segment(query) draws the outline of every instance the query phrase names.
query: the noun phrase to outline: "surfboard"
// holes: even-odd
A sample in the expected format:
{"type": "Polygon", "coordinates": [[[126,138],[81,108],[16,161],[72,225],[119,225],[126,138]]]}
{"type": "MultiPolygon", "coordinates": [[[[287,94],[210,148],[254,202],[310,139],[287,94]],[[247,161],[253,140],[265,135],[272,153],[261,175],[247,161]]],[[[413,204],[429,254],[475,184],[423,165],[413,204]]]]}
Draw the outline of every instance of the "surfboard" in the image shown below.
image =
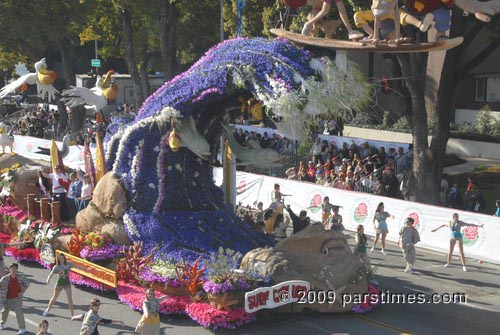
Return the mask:
{"type": "Polygon", "coordinates": [[[379,53],[405,53],[428,52],[443,51],[448,50],[460,45],[463,41],[463,37],[458,37],[434,42],[414,43],[390,44],[379,44],[375,45],[343,40],[330,39],[307,36],[281,29],[270,29],[271,33],[279,37],[287,39],[298,44],[324,48],[330,48],[342,50],[361,51],[379,53]]]}

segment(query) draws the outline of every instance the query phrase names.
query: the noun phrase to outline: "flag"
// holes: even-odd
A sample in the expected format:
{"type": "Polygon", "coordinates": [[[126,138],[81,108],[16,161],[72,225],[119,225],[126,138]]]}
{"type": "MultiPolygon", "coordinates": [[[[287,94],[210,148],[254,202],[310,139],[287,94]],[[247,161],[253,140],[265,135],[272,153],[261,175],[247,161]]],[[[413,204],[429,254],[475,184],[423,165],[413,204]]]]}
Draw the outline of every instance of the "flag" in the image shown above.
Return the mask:
{"type": "Polygon", "coordinates": [[[59,165],[61,166],[63,173],[64,171],[64,167],[62,159],[59,152],[58,148],[54,139],[53,138],[51,142],[50,153],[50,162],[51,172],[55,172],[55,168],[58,164],[59,165]]]}
{"type": "Polygon", "coordinates": [[[100,131],[96,132],[96,179],[97,183],[107,172],[107,169],[105,160],[103,144],[101,138],[100,131]]]}
{"type": "Polygon", "coordinates": [[[84,148],[84,158],[85,168],[86,174],[90,176],[91,181],[95,188],[96,182],[97,184],[95,169],[91,152],[90,153],[89,147],[87,141],[85,141],[84,148]]]}

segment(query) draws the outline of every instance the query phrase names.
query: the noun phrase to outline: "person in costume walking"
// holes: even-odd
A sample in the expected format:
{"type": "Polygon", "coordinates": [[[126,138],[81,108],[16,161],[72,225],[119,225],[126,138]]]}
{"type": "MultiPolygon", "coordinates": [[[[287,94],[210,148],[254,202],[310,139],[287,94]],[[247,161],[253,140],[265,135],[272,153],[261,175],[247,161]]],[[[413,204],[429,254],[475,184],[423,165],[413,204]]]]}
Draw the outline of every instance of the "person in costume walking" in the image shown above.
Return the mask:
{"type": "Polygon", "coordinates": [[[155,293],[153,289],[147,289],[145,295],[145,299],[143,303],[143,315],[137,324],[135,330],[138,334],[145,335],[159,335],[160,331],[160,323],[159,308],[161,301],[167,298],[167,295],[157,298],[155,297],[155,293]]]}
{"type": "Polygon", "coordinates": [[[67,262],[64,254],[59,254],[58,258],[59,260],[58,264],[54,266],[52,270],[47,278],[47,285],[49,282],[53,275],[58,275],[56,282],[53,294],[46,309],[43,313],[43,316],[46,317],[54,303],[56,302],[60,292],[64,289],[66,293],[68,301],[68,305],[72,318],[74,315],[74,311],[72,295],[71,286],[69,275],[70,270],[74,267],[82,269],[86,269],[85,268],[75,265],[71,262],[67,262]]]}

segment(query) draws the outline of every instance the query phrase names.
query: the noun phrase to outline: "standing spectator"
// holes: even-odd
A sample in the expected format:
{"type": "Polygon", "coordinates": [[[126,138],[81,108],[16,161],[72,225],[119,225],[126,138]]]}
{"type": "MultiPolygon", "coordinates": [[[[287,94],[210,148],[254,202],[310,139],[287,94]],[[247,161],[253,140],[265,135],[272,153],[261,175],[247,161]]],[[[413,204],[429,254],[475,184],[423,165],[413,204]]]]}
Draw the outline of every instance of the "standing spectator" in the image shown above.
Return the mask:
{"type": "Polygon", "coordinates": [[[7,320],[10,310],[14,311],[16,314],[17,321],[19,328],[18,334],[26,334],[26,327],[25,320],[22,308],[22,298],[24,293],[30,285],[25,276],[20,272],[18,272],[18,263],[12,263],[9,268],[10,273],[4,276],[0,280],[0,289],[5,296],[5,301],[3,302],[2,317],[0,324],[0,330],[5,328],[5,323],[7,320]]]}
{"type": "Polygon", "coordinates": [[[403,256],[406,262],[406,267],[404,271],[411,274],[413,273],[413,266],[416,258],[415,251],[415,244],[420,241],[420,237],[418,231],[413,227],[414,219],[409,216],[406,220],[406,226],[402,228],[399,233],[399,237],[398,244],[402,250],[403,256]]]}
{"type": "Polygon", "coordinates": [[[447,180],[443,177],[440,183],[440,194],[439,192],[440,198],[440,202],[442,206],[445,206],[446,200],[448,196],[449,186],[449,184],[447,180]]]}
{"type": "Polygon", "coordinates": [[[292,221],[293,227],[293,234],[297,233],[308,226],[310,223],[310,219],[311,218],[307,217],[307,213],[305,210],[301,210],[298,217],[294,212],[293,212],[290,206],[291,205],[287,205],[286,209],[288,212],[292,221]]]}
{"type": "Polygon", "coordinates": [[[66,199],[71,219],[74,221],[76,216],[77,210],[76,199],[80,197],[81,195],[82,182],[77,178],[77,173],[74,172],[70,174],[70,182],[66,199]]]}
{"type": "Polygon", "coordinates": [[[55,172],[48,174],[42,169],[40,170],[43,176],[50,179],[52,184],[52,201],[59,201],[61,205],[61,220],[66,221],[70,218],[69,213],[67,206],[65,197],[66,193],[66,188],[69,184],[68,179],[64,173],[60,165],[55,165],[55,172]]]}
{"type": "Polygon", "coordinates": [[[449,191],[448,198],[448,207],[456,209],[458,209],[462,207],[462,199],[458,191],[458,188],[456,183],[454,183],[450,189],[449,191]]]}
{"type": "Polygon", "coordinates": [[[496,211],[494,215],[495,216],[500,217],[500,200],[496,200],[496,211]]]}
{"type": "Polygon", "coordinates": [[[386,219],[390,217],[394,220],[394,216],[390,215],[388,212],[384,211],[384,203],[380,202],[376,210],[373,220],[374,229],[376,230],[376,236],[373,245],[371,249],[372,253],[374,251],[377,243],[381,234],[381,239],[382,247],[381,251],[385,256],[385,244],[386,236],[388,233],[388,227],[386,219]]]}
{"type": "Polygon", "coordinates": [[[167,295],[157,298],[155,297],[155,293],[153,289],[146,290],[145,298],[143,304],[143,314],[141,318],[137,324],[135,330],[138,334],[145,335],[158,335],[160,331],[160,324],[159,307],[162,300],[166,299],[169,296],[167,295]]]}
{"type": "Polygon", "coordinates": [[[338,136],[339,132],[339,128],[337,123],[333,118],[327,123],[328,131],[329,135],[333,135],[338,136]]]}
{"type": "Polygon", "coordinates": [[[386,187],[387,191],[387,196],[394,198],[398,198],[399,185],[399,181],[395,175],[393,170],[395,169],[391,168],[388,170],[386,187]]]}
{"type": "Polygon", "coordinates": [[[264,225],[264,215],[263,204],[262,202],[258,202],[257,206],[257,210],[255,213],[254,219],[255,221],[257,226],[260,227],[264,225]]]}
{"type": "Polygon", "coordinates": [[[79,211],[87,207],[93,196],[93,186],[89,175],[85,175],[84,177],[83,175],[83,183],[82,187],[81,196],[78,200],[78,211],[79,211]]]}
{"type": "Polygon", "coordinates": [[[398,174],[403,172],[408,169],[409,163],[408,157],[409,156],[405,155],[403,147],[398,147],[396,158],[396,165],[398,174]]]}
{"type": "Polygon", "coordinates": [[[323,146],[320,138],[318,137],[317,137],[311,148],[310,153],[312,157],[313,162],[315,163],[319,163],[321,162],[321,158],[322,150],[323,146]]]}
{"type": "Polygon", "coordinates": [[[343,118],[341,117],[339,117],[337,121],[336,121],[339,132],[339,136],[345,136],[343,135],[344,127],[343,118]]]}
{"type": "Polygon", "coordinates": [[[449,246],[449,250],[447,259],[447,263],[443,267],[447,267],[451,264],[451,260],[455,245],[458,241],[460,255],[463,268],[463,271],[466,272],[467,270],[465,262],[465,258],[463,248],[463,237],[461,231],[462,227],[468,226],[483,227],[483,225],[478,225],[461,221],[457,212],[452,215],[452,220],[448,224],[444,224],[432,230],[431,232],[434,232],[444,227],[448,226],[451,231],[451,237],[449,246]]]}
{"type": "Polygon", "coordinates": [[[469,211],[473,211],[474,210],[474,206],[476,202],[476,196],[472,186],[469,190],[469,186],[467,186],[468,189],[466,190],[465,195],[465,210],[469,211]]]}
{"type": "Polygon", "coordinates": [[[347,159],[348,161],[349,157],[349,151],[348,144],[345,142],[343,142],[341,151],[340,153],[342,160],[347,159]]]}
{"type": "Polygon", "coordinates": [[[84,314],[78,315],[71,318],[72,321],[78,320],[82,320],[82,326],[79,334],[99,335],[98,328],[98,324],[108,324],[112,323],[124,325],[123,321],[119,320],[114,320],[102,318],[98,315],[100,304],[100,299],[92,299],[89,311],[84,314]]]}
{"type": "Polygon", "coordinates": [[[40,191],[40,197],[50,197],[50,181],[42,175],[41,171],[38,171],[38,181],[37,186],[39,187],[40,191]]]}

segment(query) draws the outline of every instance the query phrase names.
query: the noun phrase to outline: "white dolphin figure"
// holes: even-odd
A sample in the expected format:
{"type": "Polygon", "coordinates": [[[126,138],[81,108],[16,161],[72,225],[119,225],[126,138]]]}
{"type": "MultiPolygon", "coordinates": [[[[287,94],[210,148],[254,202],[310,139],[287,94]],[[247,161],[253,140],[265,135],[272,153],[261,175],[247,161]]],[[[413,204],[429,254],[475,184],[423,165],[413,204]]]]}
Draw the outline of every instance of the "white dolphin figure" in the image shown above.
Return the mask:
{"type": "Polygon", "coordinates": [[[191,151],[199,157],[203,159],[207,159],[211,156],[210,149],[210,145],[201,134],[197,131],[195,122],[192,116],[188,116],[188,117],[184,119],[178,127],[177,131],[177,135],[180,140],[180,146],[185,146],[191,151]]]}
{"type": "Polygon", "coordinates": [[[230,127],[223,124],[221,124],[228,140],[231,149],[240,162],[236,165],[245,166],[251,166],[259,168],[274,168],[283,166],[279,161],[284,157],[280,157],[277,151],[272,149],[263,149],[255,142],[249,144],[253,147],[251,148],[245,148],[237,142],[230,127]]]}
{"type": "Polygon", "coordinates": [[[38,95],[43,98],[47,95],[49,101],[55,100],[55,94],[58,92],[52,85],[57,75],[54,71],[47,70],[46,60],[43,58],[38,62],[36,62],[34,66],[36,71],[35,73],[29,73],[25,66],[18,63],[16,66],[16,71],[20,76],[18,79],[0,89],[0,98],[4,97],[11,92],[22,86],[24,84],[32,85],[36,84],[38,95]]]}
{"type": "Polygon", "coordinates": [[[118,88],[117,85],[111,85],[111,76],[114,72],[113,70],[109,70],[104,78],[99,77],[96,82],[96,86],[90,89],[83,87],[77,87],[73,86],[68,90],[62,93],[63,98],[62,99],[68,107],[74,107],[86,104],[95,108],[96,111],[101,111],[107,104],[109,99],[113,100],[116,96],[118,88]]]}

